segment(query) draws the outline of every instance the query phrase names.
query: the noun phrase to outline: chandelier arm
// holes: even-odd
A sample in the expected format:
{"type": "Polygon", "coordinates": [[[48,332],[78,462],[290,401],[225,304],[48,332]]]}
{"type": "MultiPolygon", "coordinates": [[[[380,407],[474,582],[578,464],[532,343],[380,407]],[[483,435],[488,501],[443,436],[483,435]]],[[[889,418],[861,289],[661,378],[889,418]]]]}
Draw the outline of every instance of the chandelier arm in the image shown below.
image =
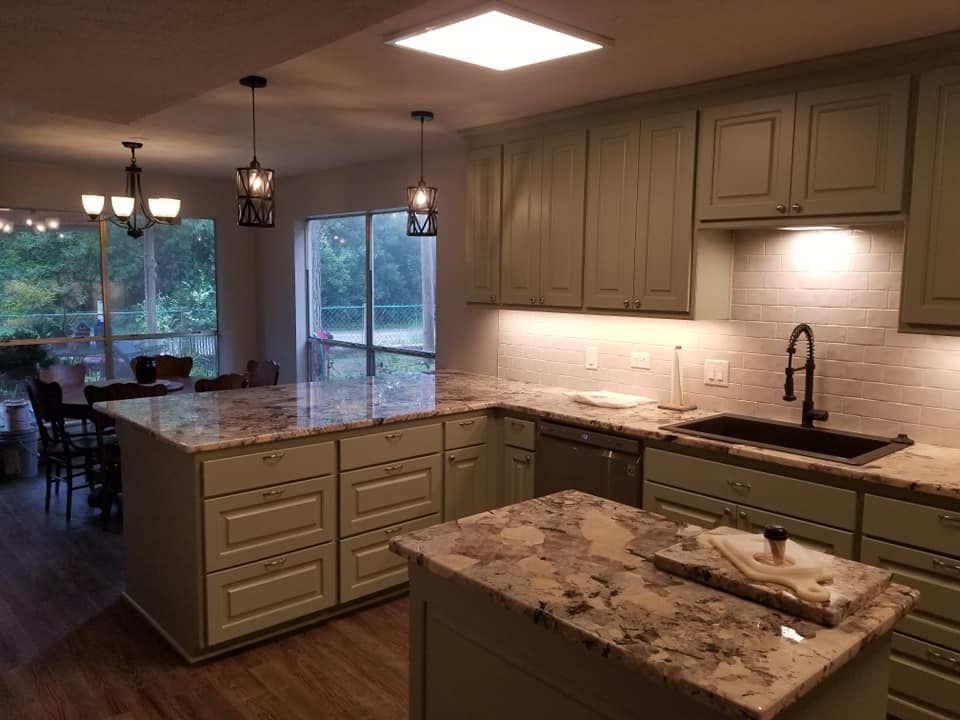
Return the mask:
{"type": "Polygon", "coordinates": [[[144,197],[142,189],[142,185],[139,173],[138,173],[135,179],[136,192],[135,199],[136,204],[139,204],[141,215],[149,222],[143,229],[147,228],[160,221],[149,211],[149,204],[144,197]]]}

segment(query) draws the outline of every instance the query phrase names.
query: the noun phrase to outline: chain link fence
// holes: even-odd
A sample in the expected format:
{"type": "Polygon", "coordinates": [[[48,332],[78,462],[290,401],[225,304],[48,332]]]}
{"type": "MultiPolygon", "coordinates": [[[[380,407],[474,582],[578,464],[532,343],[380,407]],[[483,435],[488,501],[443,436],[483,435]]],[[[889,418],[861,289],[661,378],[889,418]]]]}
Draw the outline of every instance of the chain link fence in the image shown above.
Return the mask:
{"type": "MultiPolygon", "coordinates": [[[[374,309],[373,317],[374,329],[374,344],[384,346],[403,348],[422,349],[424,344],[424,325],[422,304],[414,305],[377,305],[374,309]]],[[[325,306],[320,309],[321,327],[314,330],[318,336],[321,331],[328,334],[330,339],[361,344],[366,343],[366,329],[365,325],[366,309],[365,304],[354,306],[325,306]]]]}

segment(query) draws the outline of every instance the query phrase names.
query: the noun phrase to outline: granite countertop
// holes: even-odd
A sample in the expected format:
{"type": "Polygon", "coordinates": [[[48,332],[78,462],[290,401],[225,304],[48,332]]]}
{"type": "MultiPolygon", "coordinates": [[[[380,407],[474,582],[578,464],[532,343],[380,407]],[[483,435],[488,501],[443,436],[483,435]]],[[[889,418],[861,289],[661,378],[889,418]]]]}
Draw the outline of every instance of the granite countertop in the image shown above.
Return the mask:
{"type": "Polygon", "coordinates": [[[134,424],[185,452],[204,452],[380,425],[496,408],[510,412],[609,431],[645,440],[656,439],[815,472],[960,500],[960,449],[918,444],[860,467],[749,446],[675,434],[659,427],[682,420],[711,415],[712,411],[677,412],[661,410],[650,404],[627,409],[598,408],[577,403],[565,396],[564,389],[506,380],[489,376],[447,371],[436,374],[367,378],[326,383],[305,383],[200,394],[183,392],[160,397],[105,403],[99,407],[117,419],[134,424]]]}
{"type": "Polygon", "coordinates": [[[600,657],[619,662],[652,681],[666,685],[732,717],[764,720],[775,717],[852,659],[865,645],[887,633],[916,604],[917,591],[894,584],[854,615],[833,628],[823,627],[660,571],[652,564],[653,553],[701,530],[576,491],[567,491],[395,537],[390,548],[431,572],[485,593],[492,601],[546,629],[578,643],[600,657]]]}

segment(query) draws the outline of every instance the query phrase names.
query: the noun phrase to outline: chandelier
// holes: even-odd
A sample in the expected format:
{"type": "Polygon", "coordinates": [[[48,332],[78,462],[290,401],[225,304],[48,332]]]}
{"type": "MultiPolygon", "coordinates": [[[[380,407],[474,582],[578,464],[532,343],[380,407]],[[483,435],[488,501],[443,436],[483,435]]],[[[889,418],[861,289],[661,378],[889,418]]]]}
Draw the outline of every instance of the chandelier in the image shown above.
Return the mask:
{"type": "Polygon", "coordinates": [[[274,228],[274,170],[262,168],[256,156],[256,124],[255,89],[266,87],[267,79],[259,76],[247,76],[240,79],[240,84],[251,89],[252,124],[252,137],[253,155],[250,164],[246,167],[237,168],[236,175],[238,222],[239,226],[274,228]]]}
{"type": "Polygon", "coordinates": [[[141,168],[137,165],[135,153],[144,144],[134,141],[125,141],[121,144],[130,150],[131,156],[130,164],[125,168],[126,177],[124,195],[111,197],[112,215],[103,216],[105,199],[103,195],[85,194],[81,196],[84,211],[91,221],[108,220],[121,229],[125,229],[128,235],[133,238],[140,238],[146,229],[156,224],[174,224],[180,211],[180,200],[172,198],[150,198],[145,201],[141,183],[141,168]]]}
{"type": "Polygon", "coordinates": [[[437,207],[437,188],[428,186],[423,178],[423,132],[424,122],[433,120],[434,116],[432,112],[420,110],[411,112],[412,118],[420,121],[420,179],[418,185],[407,188],[407,235],[417,237],[432,237],[437,235],[438,216],[437,207]]]}

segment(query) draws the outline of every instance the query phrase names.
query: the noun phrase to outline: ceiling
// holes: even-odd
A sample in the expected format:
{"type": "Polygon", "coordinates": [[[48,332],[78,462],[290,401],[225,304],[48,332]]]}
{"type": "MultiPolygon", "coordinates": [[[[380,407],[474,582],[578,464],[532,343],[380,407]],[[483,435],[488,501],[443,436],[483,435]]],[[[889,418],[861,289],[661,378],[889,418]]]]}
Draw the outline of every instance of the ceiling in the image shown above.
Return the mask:
{"type": "Polygon", "coordinates": [[[0,77],[0,157],[123,166],[128,156],[119,141],[132,137],[146,140],[139,156],[144,167],[202,175],[223,175],[250,158],[249,92],[237,84],[238,77],[255,72],[268,76],[269,86],[258,93],[258,156],[282,176],[403,154],[414,149],[417,135],[409,110],[432,109],[438,118],[427,130],[428,148],[456,143],[458,130],[650,89],[673,86],[826,55],[960,29],[957,0],[804,0],[591,0],[515,0],[520,7],[614,39],[614,45],[598,52],[502,73],[385,45],[382,37],[433,20],[476,3],[433,0],[286,0],[268,5],[250,0],[172,0],[130,3],[117,0],[18,0],[5,4],[0,39],[6,70],[0,77]]]}

